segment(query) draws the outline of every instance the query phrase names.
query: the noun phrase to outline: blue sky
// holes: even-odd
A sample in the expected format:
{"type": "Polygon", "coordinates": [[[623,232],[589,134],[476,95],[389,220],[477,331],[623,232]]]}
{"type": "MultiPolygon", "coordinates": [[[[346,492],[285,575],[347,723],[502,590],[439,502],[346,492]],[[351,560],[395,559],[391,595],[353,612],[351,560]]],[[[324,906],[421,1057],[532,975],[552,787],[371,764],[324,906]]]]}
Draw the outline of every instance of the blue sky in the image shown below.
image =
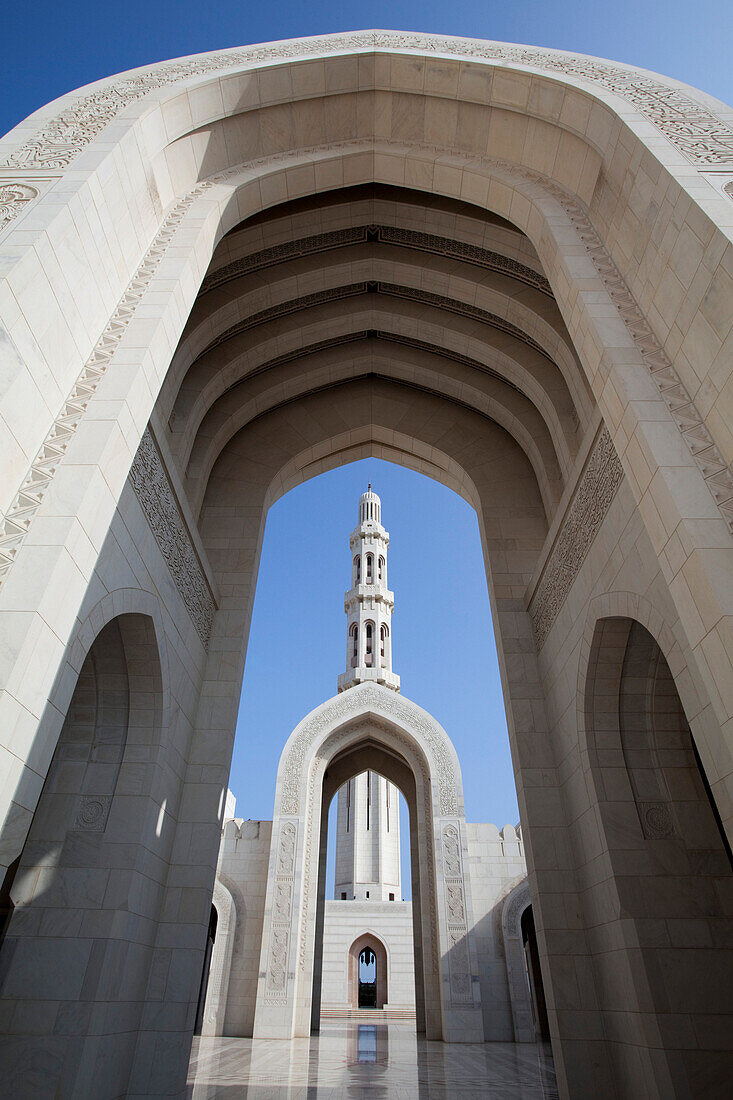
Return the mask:
{"type": "Polygon", "coordinates": [[[373,27],[434,32],[534,44],[598,55],[656,70],[692,84],[730,103],[733,99],[733,67],[730,54],[733,37],[733,4],[728,0],[617,0],[605,4],[594,0],[465,0],[459,5],[433,0],[382,0],[349,5],[335,0],[281,0],[276,4],[237,3],[225,0],[128,0],[122,7],[93,0],[41,0],[33,5],[5,3],[2,17],[3,65],[0,69],[0,134],[40,106],[70,90],[110,74],[171,57],[267,40],[373,27]]]}

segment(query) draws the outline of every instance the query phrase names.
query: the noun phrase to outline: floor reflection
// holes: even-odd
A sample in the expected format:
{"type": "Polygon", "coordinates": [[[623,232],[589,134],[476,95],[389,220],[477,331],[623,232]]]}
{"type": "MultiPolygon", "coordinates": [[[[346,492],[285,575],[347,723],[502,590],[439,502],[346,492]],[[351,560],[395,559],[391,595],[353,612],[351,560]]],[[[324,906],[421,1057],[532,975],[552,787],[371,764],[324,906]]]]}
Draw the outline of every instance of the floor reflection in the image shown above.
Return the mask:
{"type": "Polygon", "coordinates": [[[367,1097],[394,1100],[447,1100],[465,1095],[503,1100],[558,1100],[550,1048],[544,1045],[498,1043],[476,1044],[447,1044],[427,1041],[408,1024],[363,1024],[352,1021],[329,1020],[312,1038],[285,1041],[218,1038],[194,1040],[187,1094],[190,1100],[317,1100],[367,1097]]]}

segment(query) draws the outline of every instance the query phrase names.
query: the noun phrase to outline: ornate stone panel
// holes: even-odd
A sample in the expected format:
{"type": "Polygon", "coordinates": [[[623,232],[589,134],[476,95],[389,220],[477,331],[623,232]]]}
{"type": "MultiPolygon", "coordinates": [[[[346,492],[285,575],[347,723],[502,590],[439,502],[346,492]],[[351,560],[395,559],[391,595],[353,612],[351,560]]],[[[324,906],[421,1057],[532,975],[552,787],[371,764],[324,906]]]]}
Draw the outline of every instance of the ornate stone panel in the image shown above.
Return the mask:
{"type": "Polygon", "coordinates": [[[693,163],[702,167],[733,165],[733,130],[708,108],[681,89],[641,72],[595,58],[540,48],[401,32],[366,31],[279,43],[210,54],[158,65],[153,69],[111,79],[109,83],[79,98],[57,116],[47,121],[30,139],[0,161],[0,168],[64,168],[122,111],[151,92],[194,76],[301,57],[371,49],[394,50],[414,50],[424,53],[470,58],[497,64],[528,66],[546,72],[562,73],[598,85],[629,102],[693,163]]]}
{"type": "Polygon", "coordinates": [[[607,429],[603,427],[594,446],[563,521],[529,609],[538,649],[542,647],[608,510],[623,477],[623,470],[607,429]]]}
{"type": "Polygon", "coordinates": [[[442,837],[443,874],[448,938],[448,956],[451,996],[452,1002],[472,1002],[473,998],[468,947],[468,935],[460,833],[458,825],[450,824],[444,827],[442,837]]]}
{"type": "Polygon", "coordinates": [[[287,979],[297,840],[297,826],[292,822],[285,822],[281,828],[276,857],[273,905],[271,916],[270,938],[265,991],[265,995],[268,1001],[284,1001],[287,997],[287,979]]]}
{"type": "Polygon", "coordinates": [[[149,429],[146,428],[130,471],[130,480],[160,549],[166,561],[188,612],[204,645],[208,644],[216,606],[211,590],[195,550],[186,524],[182,516],[162,461],[149,429]]]}
{"type": "Polygon", "coordinates": [[[0,180],[0,233],[12,221],[23,212],[27,205],[39,195],[39,189],[26,181],[22,182],[14,180],[0,180]]]}

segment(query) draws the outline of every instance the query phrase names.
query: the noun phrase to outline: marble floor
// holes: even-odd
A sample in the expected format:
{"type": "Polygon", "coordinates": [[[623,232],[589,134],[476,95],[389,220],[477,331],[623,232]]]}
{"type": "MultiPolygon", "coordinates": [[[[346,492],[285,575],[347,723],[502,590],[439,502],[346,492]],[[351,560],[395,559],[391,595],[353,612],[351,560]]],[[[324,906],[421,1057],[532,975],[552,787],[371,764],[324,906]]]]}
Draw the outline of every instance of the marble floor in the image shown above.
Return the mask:
{"type": "Polygon", "coordinates": [[[449,1044],[428,1041],[415,1033],[414,1024],[372,1024],[343,1020],[328,1020],[317,1035],[287,1042],[222,1037],[195,1039],[190,1064],[187,1096],[192,1100],[317,1100],[367,1097],[394,1100],[452,1100],[465,1096],[495,1100],[558,1100],[550,1048],[544,1045],[503,1043],[449,1044]]]}

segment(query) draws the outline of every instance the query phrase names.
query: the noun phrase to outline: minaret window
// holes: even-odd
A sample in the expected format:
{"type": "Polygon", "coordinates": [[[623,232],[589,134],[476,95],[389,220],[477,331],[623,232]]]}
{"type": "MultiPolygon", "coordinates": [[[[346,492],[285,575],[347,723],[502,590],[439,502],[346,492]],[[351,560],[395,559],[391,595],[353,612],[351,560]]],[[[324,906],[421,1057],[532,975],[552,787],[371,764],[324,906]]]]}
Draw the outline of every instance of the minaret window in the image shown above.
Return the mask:
{"type": "Polygon", "coordinates": [[[381,667],[387,667],[387,652],[389,631],[387,626],[383,624],[380,629],[380,651],[381,667]]]}
{"type": "Polygon", "coordinates": [[[352,667],[357,667],[358,663],[358,626],[355,622],[350,628],[351,648],[351,663],[352,667]]]}
{"type": "Polygon", "coordinates": [[[378,560],[378,579],[380,583],[383,583],[385,576],[385,565],[386,565],[384,557],[380,556],[378,560]]]}
{"type": "Polygon", "coordinates": [[[373,663],[373,652],[374,624],[371,622],[367,622],[365,626],[365,665],[368,667],[372,667],[373,663]]]}
{"type": "Polygon", "coordinates": [[[366,559],[366,584],[373,584],[373,554],[367,554],[366,559]]]}
{"type": "Polygon", "coordinates": [[[359,554],[354,557],[354,568],[355,584],[358,585],[361,581],[361,559],[359,554]]]}

